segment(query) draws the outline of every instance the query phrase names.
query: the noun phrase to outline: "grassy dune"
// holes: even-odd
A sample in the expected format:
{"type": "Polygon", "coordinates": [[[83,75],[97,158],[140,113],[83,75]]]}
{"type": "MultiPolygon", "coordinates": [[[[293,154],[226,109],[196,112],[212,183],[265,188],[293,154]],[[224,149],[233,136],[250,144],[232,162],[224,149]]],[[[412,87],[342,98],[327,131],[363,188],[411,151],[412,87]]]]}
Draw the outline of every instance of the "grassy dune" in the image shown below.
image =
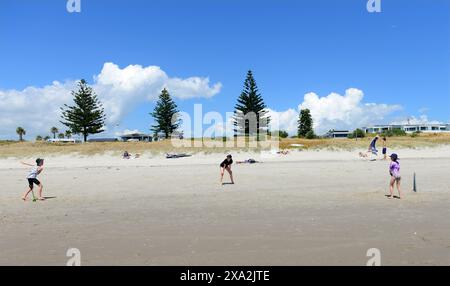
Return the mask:
{"type": "MultiPolygon", "coordinates": [[[[229,151],[237,151],[262,150],[246,147],[227,147],[221,139],[213,140],[204,138],[203,143],[212,145],[216,143],[216,147],[175,147],[170,140],[149,143],[141,142],[109,142],[101,143],[97,142],[78,144],[66,143],[26,142],[0,141],[0,158],[11,157],[26,157],[38,155],[40,156],[52,154],[56,155],[71,154],[89,155],[109,153],[120,154],[126,150],[133,154],[138,153],[150,152],[155,154],[169,152],[184,152],[195,153],[199,152],[210,153],[223,153],[229,151]]],[[[361,139],[317,139],[311,140],[294,138],[282,139],[278,142],[280,149],[290,149],[292,144],[301,144],[305,146],[301,149],[320,149],[337,150],[342,149],[347,150],[362,149],[366,149],[372,137],[372,136],[361,139]]],[[[450,144],[450,134],[422,134],[414,138],[410,136],[394,137],[388,137],[388,147],[403,148],[411,148],[430,147],[450,144]]],[[[185,140],[190,146],[194,145],[194,140],[185,140]]],[[[195,139],[196,144],[201,144],[200,139],[195,139]]],[[[233,143],[229,141],[228,144],[233,143]]]]}

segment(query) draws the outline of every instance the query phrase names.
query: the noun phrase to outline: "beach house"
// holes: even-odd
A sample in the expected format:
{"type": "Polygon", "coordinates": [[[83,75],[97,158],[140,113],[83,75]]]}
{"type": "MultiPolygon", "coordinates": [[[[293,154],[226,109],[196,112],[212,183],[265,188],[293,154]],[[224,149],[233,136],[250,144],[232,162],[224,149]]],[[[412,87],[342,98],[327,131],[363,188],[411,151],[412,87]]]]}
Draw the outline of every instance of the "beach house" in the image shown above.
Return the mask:
{"type": "Polygon", "coordinates": [[[367,133],[380,133],[391,130],[395,129],[399,129],[403,130],[408,133],[418,132],[431,133],[439,133],[450,132],[450,124],[432,124],[427,123],[423,124],[414,124],[392,125],[375,125],[361,128],[367,133]]]}

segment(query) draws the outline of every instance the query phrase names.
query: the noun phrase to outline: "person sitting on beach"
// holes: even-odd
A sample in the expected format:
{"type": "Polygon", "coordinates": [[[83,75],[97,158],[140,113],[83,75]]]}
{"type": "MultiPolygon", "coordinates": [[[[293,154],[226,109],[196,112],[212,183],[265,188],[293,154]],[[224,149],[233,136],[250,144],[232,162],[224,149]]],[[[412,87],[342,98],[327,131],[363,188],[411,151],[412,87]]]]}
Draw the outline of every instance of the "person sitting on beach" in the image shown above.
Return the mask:
{"type": "Polygon", "coordinates": [[[243,164],[247,163],[251,164],[258,163],[260,163],[254,159],[250,159],[252,158],[242,161],[236,161],[237,164],[243,164]]]}
{"type": "Polygon", "coordinates": [[[387,197],[390,199],[393,198],[394,184],[396,183],[397,188],[399,196],[397,197],[401,200],[402,196],[400,188],[401,180],[400,169],[400,165],[398,161],[399,159],[397,154],[394,153],[390,155],[391,161],[391,162],[389,166],[389,172],[391,177],[390,182],[390,193],[387,197]]]}
{"type": "Polygon", "coordinates": [[[226,170],[229,174],[230,175],[231,183],[234,184],[233,176],[232,173],[231,166],[233,162],[232,157],[231,155],[227,155],[226,159],[220,164],[221,172],[221,176],[220,181],[223,185],[222,181],[223,182],[224,171],[226,170]]]}
{"type": "Polygon", "coordinates": [[[384,157],[383,156],[383,160],[387,160],[387,141],[386,137],[383,137],[382,140],[383,146],[382,153],[384,157]]]}
{"type": "MultiPolygon", "coordinates": [[[[43,168],[44,163],[44,159],[42,159],[38,158],[37,160],[36,158],[36,165],[20,162],[24,165],[31,166],[32,168],[29,173],[27,177],[27,179],[29,187],[28,191],[23,195],[22,200],[26,201],[27,199],[28,194],[33,191],[34,184],[35,184],[39,187],[38,198],[38,199],[43,201],[45,199],[42,195],[43,186],[41,182],[37,179],[37,176],[43,171],[44,167],[43,168]]],[[[33,192],[33,196],[34,198],[34,194],[33,192]]]]}
{"type": "Polygon", "coordinates": [[[130,159],[131,158],[131,154],[128,153],[128,151],[125,151],[123,155],[123,159],[130,159]]]}

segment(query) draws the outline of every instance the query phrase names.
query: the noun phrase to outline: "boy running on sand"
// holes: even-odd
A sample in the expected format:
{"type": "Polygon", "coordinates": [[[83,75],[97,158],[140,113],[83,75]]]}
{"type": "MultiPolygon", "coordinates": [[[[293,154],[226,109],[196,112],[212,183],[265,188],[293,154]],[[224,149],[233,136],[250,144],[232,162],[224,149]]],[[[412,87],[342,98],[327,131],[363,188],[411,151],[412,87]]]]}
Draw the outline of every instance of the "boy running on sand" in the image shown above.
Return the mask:
{"type": "Polygon", "coordinates": [[[390,183],[390,193],[387,197],[390,199],[393,198],[394,184],[396,183],[399,196],[398,198],[401,200],[402,196],[400,188],[401,180],[400,169],[400,165],[398,161],[398,155],[394,153],[390,155],[391,161],[389,168],[389,172],[391,176],[390,183]]]}
{"type": "Polygon", "coordinates": [[[220,181],[222,184],[224,172],[225,170],[229,173],[232,185],[233,184],[234,184],[233,176],[232,173],[231,166],[233,162],[232,157],[231,155],[227,155],[226,159],[220,164],[221,172],[221,177],[220,181]]]}
{"type": "Polygon", "coordinates": [[[45,200],[45,199],[42,195],[43,186],[41,182],[37,179],[37,177],[43,170],[44,159],[42,159],[38,158],[37,160],[36,158],[36,166],[34,165],[22,162],[20,162],[24,165],[25,165],[33,167],[30,171],[29,175],[27,177],[28,182],[29,186],[29,190],[26,192],[22,198],[22,200],[26,201],[28,194],[33,191],[34,184],[36,184],[39,188],[38,199],[41,200],[45,200]]]}

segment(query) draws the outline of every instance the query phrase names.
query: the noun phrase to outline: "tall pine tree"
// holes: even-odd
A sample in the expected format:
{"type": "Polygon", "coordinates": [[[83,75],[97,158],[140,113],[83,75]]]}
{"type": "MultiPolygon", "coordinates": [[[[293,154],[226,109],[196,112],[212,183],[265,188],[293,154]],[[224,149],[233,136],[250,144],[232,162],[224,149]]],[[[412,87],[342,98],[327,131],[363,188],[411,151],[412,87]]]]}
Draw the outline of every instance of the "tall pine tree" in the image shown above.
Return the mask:
{"type": "Polygon", "coordinates": [[[244,88],[235,105],[234,117],[235,135],[256,135],[252,134],[255,130],[257,137],[262,129],[267,132],[270,118],[267,114],[266,106],[257,86],[251,70],[249,70],[244,84],[244,88]],[[251,112],[255,114],[256,118],[256,126],[251,127],[249,120],[245,116],[251,112]]]}
{"type": "Polygon", "coordinates": [[[313,132],[313,120],[309,109],[302,109],[300,112],[299,116],[298,125],[298,137],[306,137],[307,133],[309,132],[313,132]]]}
{"type": "Polygon", "coordinates": [[[164,133],[166,140],[179,126],[179,121],[177,117],[178,112],[176,103],[172,99],[168,91],[164,88],[161,93],[155,107],[153,112],[149,114],[155,118],[156,124],[152,126],[151,130],[156,133],[160,132],[164,133]]]}
{"type": "Polygon", "coordinates": [[[87,141],[87,137],[91,134],[95,134],[103,132],[104,123],[106,118],[103,107],[91,87],[89,87],[83,78],[78,84],[78,91],[72,91],[72,95],[74,96],[74,106],[69,106],[66,104],[61,108],[62,112],[61,118],[63,119],[61,123],[68,127],[72,134],[82,134],[85,142],[87,141]]]}

